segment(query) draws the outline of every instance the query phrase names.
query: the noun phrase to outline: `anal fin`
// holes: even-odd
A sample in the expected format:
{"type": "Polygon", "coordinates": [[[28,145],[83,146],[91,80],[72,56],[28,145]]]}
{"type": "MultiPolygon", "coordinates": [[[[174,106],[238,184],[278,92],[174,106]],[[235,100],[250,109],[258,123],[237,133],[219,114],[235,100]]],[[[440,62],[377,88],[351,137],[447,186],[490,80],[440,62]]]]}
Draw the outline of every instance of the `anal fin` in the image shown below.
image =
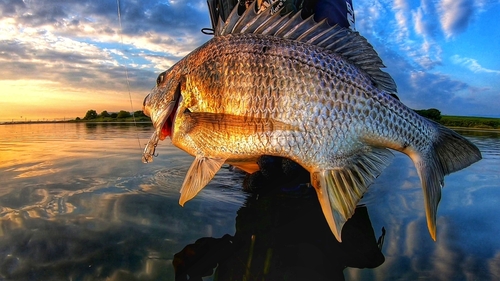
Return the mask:
{"type": "Polygon", "coordinates": [[[342,165],[337,168],[319,170],[311,172],[311,183],[315,187],[320,204],[324,215],[330,228],[338,241],[341,242],[341,231],[344,224],[353,214],[357,204],[369,186],[374,180],[388,165],[393,155],[389,150],[385,149],[366,147],[368,148],[358,153],[350,156],[344,160],[342,165]]]}
{"type": "Polygon", "coordinates": [[[199,156],[197,156],[188,171],[183,183],[182,187],[180,191],[181,195],[178,203],[182,206],[188,201],[197,195],[208,183],[215,175],[224,163],[226,159],[220,158],[214,158],[199,156]]]}

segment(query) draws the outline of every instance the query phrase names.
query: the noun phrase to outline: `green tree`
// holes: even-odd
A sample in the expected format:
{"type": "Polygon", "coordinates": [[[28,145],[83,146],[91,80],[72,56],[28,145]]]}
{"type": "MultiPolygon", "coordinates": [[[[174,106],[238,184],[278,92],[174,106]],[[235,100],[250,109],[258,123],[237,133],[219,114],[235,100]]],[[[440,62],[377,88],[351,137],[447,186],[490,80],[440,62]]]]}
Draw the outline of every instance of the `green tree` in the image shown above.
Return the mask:
{"type": "Polygon", "coordinates": [[[122,110],[118,113],[117,118],[127,118],[133,116],[130,113],[130,112],[122,110]]]}
{"type": "Polygon", "coordinates": [[[118,114],[119,113],[111,113],[110,116],[112,118],[117,118],[118,114]]]}
{"type": "Polygon", "coordinates": [[[432,120],[437,121],[441,120],[441,113],[438,109],[432,108],[431,109],[415,110],[415,112],[422,116],[432,120]]]}
{"type": "Polygon", "coordinates": [[[439,121],[441,118],[441,113],[438,109],[432,108],[427,110],[428,118],[433,119],[431,120],[439,121]]]}
{"type": "Polygon", "coordinates": [[[96,111],[94,110],[88,110],[84,118],[82,119],[87,120],[96,119],[98,116],[96,111]]]}
{"type": "Polygon", "coordinates": [[[142,110],[138,111],[135,111],[133,115],[135,117],[146,117],[146,116],[143,112],[142,110]]]}
{"type": "Polygon", "coordinates": [[[111,115],[105,110],[101,112],[100,116],[104,118],[105,117],[110,117],[111,115]]]}

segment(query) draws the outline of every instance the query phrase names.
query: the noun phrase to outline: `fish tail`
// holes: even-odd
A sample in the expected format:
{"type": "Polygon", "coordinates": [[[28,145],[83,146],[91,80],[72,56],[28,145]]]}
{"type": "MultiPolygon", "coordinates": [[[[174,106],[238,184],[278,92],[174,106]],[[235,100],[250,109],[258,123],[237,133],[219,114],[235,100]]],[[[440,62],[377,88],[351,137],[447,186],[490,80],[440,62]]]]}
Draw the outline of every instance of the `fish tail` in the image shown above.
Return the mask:
{"type": "Polygon", "coordinates": [[[415,165],[422,184],[428,229],[431,236],[434,241],[436,240],[436,219],[437,209],[441,196],[441,189],[444,185],[444,176],[456,171],[460,170],[478,161],[482,158],[479,149],[469,141],[457,133],[439,124],[433,122],[437,131],[436,137],[434,137],[431,145],[419,153],[409,153],[415,165]]]}

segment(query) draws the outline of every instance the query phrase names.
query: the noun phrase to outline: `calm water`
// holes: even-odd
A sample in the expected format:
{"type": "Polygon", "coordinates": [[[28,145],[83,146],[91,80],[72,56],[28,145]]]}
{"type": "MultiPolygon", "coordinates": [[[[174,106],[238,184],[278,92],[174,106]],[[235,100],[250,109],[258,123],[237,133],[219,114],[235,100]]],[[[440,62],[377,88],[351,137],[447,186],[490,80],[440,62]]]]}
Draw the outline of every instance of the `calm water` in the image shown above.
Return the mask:
{"type": "Polygon", "coordinates": [[[243,176],[224,167],[214,179],[198,196],[183,207],[178,206],[179,189],[192,158],[165,141],[157,149],[159,156],[150,164],[140,163],[142,149],[152,132],[152,127],[114,124],[28,124],[0,126],[0,280],[174,280],[173,255],[204,237],[175,258],[177,264],[195,265],[202,268],[221,260],[218,273],[220,279],[230,276],[246,276],[250,280],[274,280],[273,276],[292,276],[296,279],[321,273],[331,276],[344,276],[348,280],[500,280],[500,135],[496,132],[460,132],[477,144],[483,154],[483,160],[462,171],[447,176],[439,209],[437,242],[433,242],[427,231],[420,183],[413,165],[406,156],[397,153],[393,162],[370,188],[363,200],[365,207],[359,209],[346,231],[343,245],[336,245],[326,227],[314,195],[306,187],[290,190],[280,189],[269,194],[249,195],[241,190],[243,176]],[[380,259],[376,240],[382,233],[382,228],[386,230],[382,251],[385,261],[380,259]],[[350,267],[377,267],[373,269],[358,269],[350,267]]]}

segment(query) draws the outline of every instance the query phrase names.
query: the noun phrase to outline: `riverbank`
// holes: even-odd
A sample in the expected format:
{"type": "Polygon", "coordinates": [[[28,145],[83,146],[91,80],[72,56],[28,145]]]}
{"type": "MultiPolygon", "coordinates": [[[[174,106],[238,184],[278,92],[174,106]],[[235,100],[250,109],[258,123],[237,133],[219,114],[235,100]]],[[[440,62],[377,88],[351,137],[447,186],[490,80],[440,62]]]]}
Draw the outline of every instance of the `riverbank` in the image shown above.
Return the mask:
{"type": "Polygon", "coordinates": [[[108,124],[115,123],[128,123],[132,124],[136,123],[145,124],[152,124],[150,118],[146,117],[136,117],[135,120],[131,117],[125,118],[117,118],[105,117],[103,118],[98,118],[87,120],[80,119],[78,120],[72,119],[74,120],[62,120],[40,121],[30,121],[32,120],[24,121],[20,121],[0,122],[0,125],[19,124],[39,124],[60,123],[104,123],[108,124]]]}
{"type": "Polygon", "coordinates": [[[439,123],[447,127],[456,128],[479,129],[485,129],[496,130],[500,129],[500,118],[479,117],[459,116],[451,116],[443,115],[439,121],[439,123]]]}

